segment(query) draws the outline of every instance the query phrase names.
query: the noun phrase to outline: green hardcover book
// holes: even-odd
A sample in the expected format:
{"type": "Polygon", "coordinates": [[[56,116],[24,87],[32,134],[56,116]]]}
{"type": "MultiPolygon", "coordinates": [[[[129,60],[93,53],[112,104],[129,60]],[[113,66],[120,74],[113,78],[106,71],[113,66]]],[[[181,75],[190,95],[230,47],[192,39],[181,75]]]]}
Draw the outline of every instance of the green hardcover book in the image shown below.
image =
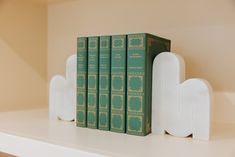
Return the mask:
{"type": "Polygon", "coordinates": [[[99,84],[98,79],[99,60],[99,37],[88,37],[88,85],[87,104],[87,127],[90,128],[98,128],[98,86],[99,84]]]}
{"type": "Polygon", "coordinates": [[[128,35],[128,41],[127,64],[127,116],[126,120],[127,126],[127,133],[134,135],[145,136],[151,132],[151,112],[152,90],[152,65],[154,57],[161,52],[170,51],[170,40],[169,40],[152,35],[143,33],[141,34],[132,34],[128,35]]]}
{"type": "Polygon", "coordinates": [[[111,37],[109,36],[102,36],[100,37],[99,48],[100,48],[99,55],[99,124],[99,129],[104,130],[109,130],[110,126],[110,82],[110,68],[111,44],[111,37]]]}
{"type": "Polygon", "coordinates": [[[82,127],[86,127],[86,123],[87,103],[87,38],[85,37],[79,37],[77,41],[77,111],[76,122],[77,126],[82,127]]]}
{"type": "Polygon", "coordinates": [[[126,109],[126,35],[116,35],[112,36],[112,40],[111,61],[111,125],[110,129],[111,131],[124,133],[126,131],[125,127],[126,109]]]}

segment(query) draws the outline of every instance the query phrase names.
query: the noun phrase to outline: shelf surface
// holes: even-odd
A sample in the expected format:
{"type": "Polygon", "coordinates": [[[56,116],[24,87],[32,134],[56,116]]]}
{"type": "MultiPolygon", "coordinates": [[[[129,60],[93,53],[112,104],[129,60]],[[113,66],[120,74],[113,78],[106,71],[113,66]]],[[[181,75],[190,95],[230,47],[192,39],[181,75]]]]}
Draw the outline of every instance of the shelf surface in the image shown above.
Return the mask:
{"type": "Polygon", "coordinates": [[[76,157],[81,156],[86,157],[90,157],[94,156],[99,157],[103,156],[122,157],[146,157],[144,156],[153,157],[173,157],[177,156],[186,157],[199,157],[235,157],[235,124],[216,124],[212,132],[212,136],[210,141],[204,141],[194,140],[190,138],[179,138],[168,135],[155,135],[151,134],[145,137],[142,137],[103,131],[93,129],[81,128],[76,127],[73,122],[53,121],[48,118],[48,109],[37,109],[39,110],[34,110],[11,112],[6,112],[0,113],[0,151],[18,156],[29,157],[45,157],[49,156],[66,157],[76,157]]]}

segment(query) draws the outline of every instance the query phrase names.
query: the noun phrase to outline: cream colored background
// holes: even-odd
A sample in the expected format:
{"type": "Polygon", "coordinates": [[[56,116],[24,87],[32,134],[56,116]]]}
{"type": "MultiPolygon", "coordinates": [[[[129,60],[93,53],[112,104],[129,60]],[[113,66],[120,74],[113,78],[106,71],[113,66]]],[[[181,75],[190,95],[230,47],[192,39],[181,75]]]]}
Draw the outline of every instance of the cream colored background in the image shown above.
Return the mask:
{"type": "Polygon", "coordinates": [[[51,0],[0,0],[0,71],[1,75],[0,88],[0,111],[40,107],[48,105],[47,90],[47,84],[53,75],[58,74],[64,74],[66,58],[76,52],[76,36],[100,35],[130,33],[139,32],[147,32],[171,39],[172,41],[172,51],[180,54],[186,59],[187,78],[196,77],[201,77],[210,81],[215,91],[214,117],[214,121],[230,122],[235,123],[235,73],[233,72],[235,53],[235,0],[180,0],[176,1],[162,0],[51,0]]]}
{"type": "Polygon", "coordinates": [[[235,68],[235,10],[235,0],[180,0],[176,1],[162,0],[93,0],[70,0],[62,2],[49,4],[48,9],[48,79],[57,74],[64,74],[66,58],[76,52],[76,36],[116,34],[140,32],[147,32],[164,37],[168,38],[172,40],[172,51],[180,54],[186,59],[186,64],[187,78],[196,77],[201,77],[210,81],[215,91],[214,117],[214,121],[230,122],[235,123],[235,75],[233,68],[235,68]]]}
{"type": "Polygon", "coordinates": [[[33,2],[26,0],[0,0],[0,81],[0,111],[16,110],[20,109],[41,107],[47,105],[47,63],[46,36],[47,28],[46,24],[47,14],[46,5],[33,2]]]}
{"type": "Polygon", "coordinates": [[[187,65],[187,77],[202,77],[208,79],[216,90],[223,91],[235,91],[235,73],[231,72],[231,68],[235,66],[234,60],[235,56],[235,0],[200,0],[196,1],[190,0],[181,0],[177,1],[159,0],[100,0],[96,1],[90,0],[69,0],[71,1],[48,5],[48,75],[49,79],[54,73],[64,73],[63,65],[61,61],[65,62],[65,58],[69,55],[76,52],[76,36],[114,34],[140,32],[147,32],[168,38],[172,40],[172,51],[180,54],[185,58],[187,65]]]}

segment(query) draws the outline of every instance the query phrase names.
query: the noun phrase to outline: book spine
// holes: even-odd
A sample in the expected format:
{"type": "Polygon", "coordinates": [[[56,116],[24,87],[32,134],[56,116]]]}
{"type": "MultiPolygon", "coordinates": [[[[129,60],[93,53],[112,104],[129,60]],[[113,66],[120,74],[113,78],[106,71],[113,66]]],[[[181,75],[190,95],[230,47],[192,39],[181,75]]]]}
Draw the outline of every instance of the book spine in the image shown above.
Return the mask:
{"type": "Polygon", "coordinates": [[[169,44],[164,44],[169,41],[152,35],[141,33],[143,34],[132,34],[128,35],[128,41],[127,64],[127,123],[127,133],[134,135],[145,136],[151,132],[151,117],[152,83],[152,65],[154,57],[161,52],[168,51],[169,44]]]}
{"type": "Polygon", "coordinates": [[[98,86],[99,84],[98,79],[99,55],[99,37],[88,37],[88,85],[87,104],[87,127],[90,128],[94,128],[94,129],[98,128],[98,86]]]}
{"type": "Polygon", "coordinates": [[[112,36],[112,40],[111,61],[111,126],[110,130],[115,132],[119,132],[124,133],[126,130],[125,124],[126,112],[126,35],[114,35],[116,36],[112,36]]]}
{"type": "Polygon", "coordinates": [[[85,37],[80,37],[82,38],[78,38],[77,43],[77,106],[76,125],[80,127],[86,127],[87,125],[86,121],[87,107],[87,38],[85,37]]]}
{"type": "Polygon", "coordinates": [[[110,126],[110,81],[111,83],[110,76],[110,66],[111,46],[111,37],[109,36],[102,36],[101,38],[100,36],[99,49],[100,47],[99,58],[99,129],[104,130],[109,130],[110,126]]]}
{"type": "Polygon", "coordinates": [[[145,126],[146,128],[145,119],[146,118],[145,111],[145,90],[147,90],[145,87],[146,74],[145,76],[146,70],[146,38],[145,34],[135,34],[131,35],[128,35],[128,42],[127,63],[127,123],[127,132],[128,134],[139,135],[145,135],[145,126]]]}

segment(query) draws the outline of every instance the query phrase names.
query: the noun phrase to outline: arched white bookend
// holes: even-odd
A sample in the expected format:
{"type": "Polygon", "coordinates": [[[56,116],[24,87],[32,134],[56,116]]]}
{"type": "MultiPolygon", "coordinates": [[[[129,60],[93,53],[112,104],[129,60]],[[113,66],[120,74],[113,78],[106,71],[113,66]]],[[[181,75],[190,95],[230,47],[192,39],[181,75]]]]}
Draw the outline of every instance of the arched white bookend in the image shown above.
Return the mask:
{"type": "Polygon", "coordinates": [[[63,76],[57,75],[52,78],[50,82],[49,101],[49,114],[51,119],[59,119],[67,121],[70,121],[75,120],[76,114],[76,83],[77,63],[77,55],[72,55],[67,59],[66,66],[66,80],[63,76]]]}
{"type": "Polygon", "coordinates": [[[210,135],[210,127],[212,99],[212,89],[210,85],[206,80],[200,79],[190,79],[185,81],[185,65],[184,61],[182,57],[174,53],[167,52],[163,52],[156,57],[153,64],[153,75],[152,110],[152,132],[158,134],[163,134],[166,132],[174,136],[182,137],[186,137],[192,135],[194,139],[199,139],[208,140],[210,135]]]}
{"type": "Polygon", "coordinates": [[[57,119],[61,113],[61,110],[63,102],[64,102],[65,84],[66,81],[64,77],[59,75],[57,75],[53,77],[50,82],[49,93],[49,115],[51,119],[57,119]]]}

